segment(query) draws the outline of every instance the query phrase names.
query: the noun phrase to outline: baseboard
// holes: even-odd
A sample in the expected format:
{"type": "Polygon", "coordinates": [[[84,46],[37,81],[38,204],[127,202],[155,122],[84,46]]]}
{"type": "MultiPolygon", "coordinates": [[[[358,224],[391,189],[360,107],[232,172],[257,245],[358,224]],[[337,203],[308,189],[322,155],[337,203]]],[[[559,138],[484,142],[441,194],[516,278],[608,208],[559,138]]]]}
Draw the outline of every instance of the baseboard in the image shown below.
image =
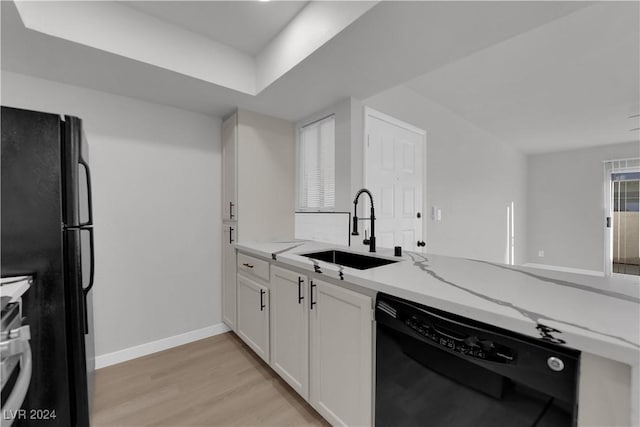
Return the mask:
{"type": "Polygon", "coordinates": [[[533,263],[526,263],[521,266],[556,271],[572,273],[587,275],[604,277],[604,273],[600,271],[581,269],[566,267],[550,265],[541,264],[533,263]]]}
{"type": "Polygon", "coordinates": [[[95,357],[95,368],[98,369],[140,357],[199,340],[220,334],[231,330],[225,323],[210,326],[170,337],[147,343],[110,353],[95,357]]]}

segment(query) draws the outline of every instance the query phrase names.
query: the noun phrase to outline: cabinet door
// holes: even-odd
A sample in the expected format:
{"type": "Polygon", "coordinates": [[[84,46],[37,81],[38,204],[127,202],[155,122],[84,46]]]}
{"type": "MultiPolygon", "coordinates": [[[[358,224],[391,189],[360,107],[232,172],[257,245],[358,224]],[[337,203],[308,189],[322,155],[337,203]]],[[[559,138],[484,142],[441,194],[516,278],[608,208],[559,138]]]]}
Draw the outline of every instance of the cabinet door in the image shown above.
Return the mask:
{"type": "Polygon", "coordinates": [[[237,133],[237,113],[224,121],[222,127],[222,192],[223,196],[222,215],[224,221],[237,221],[237,146],[238,142],[237,133]]]}
{"type": "Polygon", "coordinates": [[[269,364],[269,289],[253,280],[247,278],[242,275],[237,275],[237,335],[264,360],[269,364]]]}
{"type": "Polygon", "coordinates": [[[223,226],[222,241],[222,319],[232,330],[236,331],[236,253],[234,244],[237,234],[237,226],[223,226]]]}
{"type": "Polygon", "coordinates": [[[308,321],[307,277],[294,272],[277,267],[272,267],[270,284],[271,336],[271,366],[293,389],[306,399],[308,395],[309,364],[308,321]]]}
{"type": "Polygon", "coordinates": [[[370,297],[321,281],[310,279],[310,403],[333,425],[358,426],[372,426],[372,360],[373,356],[372,339],[372,310],[370,297]]]}

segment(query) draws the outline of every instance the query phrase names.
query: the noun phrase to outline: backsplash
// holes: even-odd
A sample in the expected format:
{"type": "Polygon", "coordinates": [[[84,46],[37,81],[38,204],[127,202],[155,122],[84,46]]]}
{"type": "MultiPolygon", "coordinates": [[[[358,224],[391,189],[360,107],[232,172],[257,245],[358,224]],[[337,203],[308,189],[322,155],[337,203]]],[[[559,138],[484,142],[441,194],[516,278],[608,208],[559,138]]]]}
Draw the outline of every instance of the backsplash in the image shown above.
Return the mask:
{"type": "Polygon", "coordinates": [[[347,246],[349,245],[350,227],[350,213],[346,212],[333,212],[329,213],[313,212],[295,212],[295,239],[311,240],[347,246]]]}

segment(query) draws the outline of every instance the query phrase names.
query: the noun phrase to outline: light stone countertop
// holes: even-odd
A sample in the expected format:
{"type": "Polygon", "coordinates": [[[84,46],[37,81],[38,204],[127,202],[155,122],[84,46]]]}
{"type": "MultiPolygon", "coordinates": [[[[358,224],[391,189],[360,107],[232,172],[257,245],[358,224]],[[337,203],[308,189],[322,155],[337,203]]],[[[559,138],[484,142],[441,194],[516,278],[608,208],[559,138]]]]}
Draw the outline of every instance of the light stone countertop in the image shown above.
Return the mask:
{"type": "Polygon", "coordinates": [[[507,265],[475,260],[410,252],[404,252],[401,258],[394,257],[391,249],[380,249],[373,256],[402,260],[399,262],[366,270],[360,270],[311,259],[300,254],[332,249],[359,252],[350,248],[310,241],[269,242],[268,243],[240,242],[236,246],[239,251],[276,261],[283,264],[392,295],[521,333],[533,337],[561,343],[573,348],[637,367],[640,363],[640,280],[591,276],[507,265]]]}

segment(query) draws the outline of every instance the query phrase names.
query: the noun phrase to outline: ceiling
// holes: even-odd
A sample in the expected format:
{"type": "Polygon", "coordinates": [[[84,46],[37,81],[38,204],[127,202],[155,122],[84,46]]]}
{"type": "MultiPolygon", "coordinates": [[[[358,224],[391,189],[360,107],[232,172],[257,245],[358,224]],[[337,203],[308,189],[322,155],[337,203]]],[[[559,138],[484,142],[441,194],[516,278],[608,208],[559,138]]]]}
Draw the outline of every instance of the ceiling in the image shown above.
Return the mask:
{"type": "Polygon", "coordinates": [[[282,1],[266,2],[244,1],[138,1],[124,1],[123,4],[167,22],[177,25],[183,28],[230,46],[252,56],[256,55],[307,5],[308,1],[282,1]]]}
{"type": "MultiPolygon", "coordinates": [[[[241,91],[156,64],[25,28],[13,2],[2,1],[2,69],[222,117],[238,107],[297,121],[349,96],[362,100],[401,84],[450,110],[483,129],[529,153],[633,140],[627,116],[638,113],[639,28],[637,3],[613,2],[594,3],[570,2],[382,2],[358,13],[362,15],[328,35],[307,54],[258,92],[241,91]]],[[[291,4],[244,2],[170,2],[128,2],[126,9],[151,15],[183,30],[228,46],[256,59],[317,2],[296,2],[291,4]],[[262,6],[275,6],[264,17],[264,26],[256,16],[262,6]]],[[[324,20],[339,19],[323,9],[324,20]]],[[[323,25],[312,25],[317,32],[323,25]]]]}
{"type": "Polygon", "coordinates": [[[638,119],[629,117],[640,113],[640,2],[597,4],[475,53],[417,78],[407,83],[409,88],[452,111],[494,135],[528,153],[542,152],[638,140],[639,132],[629,130],[638,127],[638,119]]]}

